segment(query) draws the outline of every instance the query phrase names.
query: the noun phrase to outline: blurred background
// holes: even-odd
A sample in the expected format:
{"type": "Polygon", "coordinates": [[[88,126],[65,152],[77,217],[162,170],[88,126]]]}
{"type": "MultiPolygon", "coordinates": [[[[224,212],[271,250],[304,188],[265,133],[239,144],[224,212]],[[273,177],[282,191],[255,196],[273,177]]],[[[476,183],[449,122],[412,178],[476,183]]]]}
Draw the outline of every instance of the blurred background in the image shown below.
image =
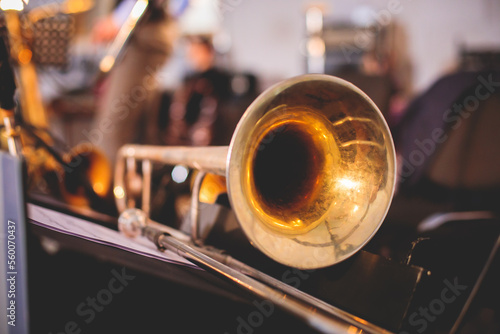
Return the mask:
{"type": "MultiPolygon", "coordinates": [[[[353,72],[387,77],[389,82],[385,88],[404,99],[392,101],[391,108],[396,112],[403,108],[403,103],[426,89],[441,76],[456,70],[464,63],[465,54],[475,52],[498,57],[498,50],[500,43],[500,2],[493,0],[463,1],[458,3],[452,0],[436,3],[430,0],[416,1],[304,1],[294,0],[288,1],[194,0],[178,6],[187,6],[178,19],[179,36],[188,35],[209,35],[213,40],[219,66],[235,73],[250,73],[258,79],[258,89],[262,90],[283,79],[305,73],[325,73],[338,75],[352,78],[353,72]]],[[[92,10],[74,17],[76,30],[71,43],[70,54],[85,57],[98,52],[106,46],[92,43],[91,34],[92,28],[99,19],[110,13],[115,5],[115,1],[97,1],[92,10]]],[[[190,69],[186,57],[186,39],[180,38],[175,42],[173,55],[159,71],[160,90],[172,91],[181,83],[184,76],[190,69]]],[[[386,108],[387,101],[381,98],[380,107],[386,108]]],[[[72,139],[75,143],[80,139],[76,131],[72,139]]],[[[47,99],[51,99],[51,93],[46,92],[47,99]]]]}
{"type": "MultiPolygon", "coordinates": [[[[487,77],[498,72],[500,59],[500,3],[494,0],[433,2],[429,0],[415,1],[315,1],[173,0],[162,3],[162,15],[143,20],[146,24],[129,38],[110,73],[99,73],[100,63],[132,9],[133,1],[110,1],[98,1],[81,13],[42,20],[37,23],[45,35],[34,46],[42,98],[47,107],[51,130],[70,147],[89,142],[102,149],[113,166],[117,149],[125,143],[172,145],[227,145],[238,121],[248,105],[265,89],[282,80],[305,73],[324,73],[341,77],[355,84],[373,100],[382,112],[392,132],[396,146],[400,171],[404,180],[397,185],[402,195],[407,187],[412,196],[425,187],[421,197],[442,193],[429,186],[428,179],[446,189],[487,190],[488,197],[500,182],[495,171],[498,139],[494,136],[497,111],[480,122],[466,116],[476,109],[475,100],[467,101],[467,92],[486,80],[494,83],[483,89],[493,89],[490,109],[496,110],[495,79],[487,77]],[[445,133],[458,124],[457,117],[474,124],[489,124],[489,128],[473,125],[461,126],[462,131],[452,131],[459,137],[442,145],[433,139],[432,131],[439,127],[445,133]],[[466,153],[452,155],[438,161],[434,153],[447,145],[464,152],[477,152],[473,159],[466,153]],[[471,133],[482,133],[484,138],[466,148],[463,142],[470,142],[471,133]],[[434,142],[428,154],[416,144],[431,138],[434,142]],[[465,161],[484,161],[469,168],[465,161]],[[470,173],[468,184],[462,184],[464,173],[470,173]],[[57,40],[59,47],[52,47],[48,40],[57,40]],[[59,20],[61,25],[49,23],[59,20]],[[54,53],[61,59],[54,61],[54,53]],[[486,147],[483,152],[475,147],[486,147]]],[[[428,210],[415,209],[413,216],[413,224],[438,209],[433,199],[428,210]]],[[[401,204],[403,214],[409,209],[401,204]]],[[[37,0],[29,3],[36,8],[37,0]]]]}

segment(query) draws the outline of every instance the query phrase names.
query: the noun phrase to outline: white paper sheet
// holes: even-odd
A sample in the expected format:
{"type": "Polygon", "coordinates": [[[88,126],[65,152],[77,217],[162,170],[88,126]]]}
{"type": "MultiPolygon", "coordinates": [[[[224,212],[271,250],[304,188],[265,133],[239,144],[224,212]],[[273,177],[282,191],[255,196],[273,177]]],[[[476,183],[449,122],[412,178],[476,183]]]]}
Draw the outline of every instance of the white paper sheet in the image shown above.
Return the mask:
{"type": "Polygon", "coordinates": [[[27,208],[29,221],[34,224],[62,233],[74,236],[102,244],[118,248],[138,254],[171,263],[183,265],[199,269],[199,267],[185,259],[170,251],[160,252],[152,242],[143,237],[131,239],[116,231],[94,223],[59,212],[28,203],[27,208]]]}

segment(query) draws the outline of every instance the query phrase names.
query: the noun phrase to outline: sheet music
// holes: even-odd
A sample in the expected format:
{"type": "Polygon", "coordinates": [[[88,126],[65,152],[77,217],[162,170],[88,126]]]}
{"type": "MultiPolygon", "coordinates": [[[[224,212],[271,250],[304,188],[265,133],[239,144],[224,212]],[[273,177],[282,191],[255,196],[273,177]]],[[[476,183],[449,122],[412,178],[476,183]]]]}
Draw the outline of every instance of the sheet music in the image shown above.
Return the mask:
{"type": "Polygon", "coordinates": [[[27,206],[28,218],[31,223],[62,233],[74,236],[102,244],[107,245],[129,251],[134,253],[153,258],[166,262],[188,266],[193,268],[202,269],[194,264],[174,253],[170,251],[160,252],[153,243],[142,236],[134,239],[131,239],[116,231],[94,223],[56,211],[52,210],[28,203],[27,206]]]}

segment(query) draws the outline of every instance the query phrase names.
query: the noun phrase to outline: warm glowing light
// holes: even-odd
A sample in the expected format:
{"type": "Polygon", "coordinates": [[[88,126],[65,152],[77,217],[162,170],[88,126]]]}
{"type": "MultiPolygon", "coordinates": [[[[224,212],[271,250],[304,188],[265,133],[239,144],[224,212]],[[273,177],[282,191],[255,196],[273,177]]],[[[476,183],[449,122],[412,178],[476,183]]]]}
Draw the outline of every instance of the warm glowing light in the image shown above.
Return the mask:
{"type": "Polygon", "coordinates": [[[347,178],[342,178],[344,179],[340,179],[339,182],[342,186],[348,189],[354,189],[358,187],[358,182],[352,180],[347,178]]]}
{"type": "Polygon", "coordinates": [[[135,20],[139,19],[144,12],[148,5],[148,1],[144,0],[139,0],[134,6],[131,12],[131,18],[133,18],[135,20]]]}
{"type": "Polygon", "coordinates": [[[306,15],[306,28],[309,34],[313,34],[321,32],[323,28],[323,13],[321,9],[317,7],[312,7],[307,10],[306,15]]]}
{"type": "Polygon", "coordinates": [[[320,57],[324,56],[326,47],[324,42],[322,38],[318,37],[311,37],[307,43],[307,49],[309,54],[314,57],[320,57]]]}
{"type": "Polygon", "coordinates": [[[31,61],[32,57],[32,51],[28,49],[24,49],[20,51],[18,55],[18,60],[20,64],[27,64],[31,61]]]}
{"type": "Polygon", "coordinates": [[[124,189],[122,187],[118,186],[114,188],[113,192],[116,198],[120,199],[124,198],[125,194],[124,189]]]}
{"type": "Polygon", "coordinates": [[[110,71],[113,66],[115,62],[115,58],[113,56],[109,55],[107,55],[101,60],[100,65],[100,70],[104,73],[106,73],[110,71]]]}
{"type": "Polygon", "coordinates": [[[21,11],[24,9],[24,5],[22,0],[1,0],[0,5],[0,9],[4,10],[8,10],[21,11]]]}
{"type": "Polygon", "coordinates": [[[92,8],[93,4],[93,2],[88,0],[72,0],[70,1],[66,1],[65,6],[65,13],[77,13],[81,12],[86,11],[92,8]]]}
{"type": "Polygon", "coordinates": [[[100,194],[104,191],[104,187],[102,183],[98,182],[97,182],[93,185],[93,189],[95,193],[100,194]]]}
{"type": "Polygon", "coordinates": [[[182,183],[187,179],[189,172],[189,171],[186,167],[181,165],[178,165],[174,167],[171,173],[172,178],[174,182],[178,183],[182,183]]]}
{"type": "Polygon", "coordinates": [[[348,329],[347,333],[350,334],[358,334],[363,333],[362,329],[358,329],[360,328],[354,326],[350,326],[348,329]]]}
{"type": "Polygon", "coordinates": [[[359,206],[357,205],[355,205],[353,209],[353,213],[357,212],[359,210],[359,206]]]}

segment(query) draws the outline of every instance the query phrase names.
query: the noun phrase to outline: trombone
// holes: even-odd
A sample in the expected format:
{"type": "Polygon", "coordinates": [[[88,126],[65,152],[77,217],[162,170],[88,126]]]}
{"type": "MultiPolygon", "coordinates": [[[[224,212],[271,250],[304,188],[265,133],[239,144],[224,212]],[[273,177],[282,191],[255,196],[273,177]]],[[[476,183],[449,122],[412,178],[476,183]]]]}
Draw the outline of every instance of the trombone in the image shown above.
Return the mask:
{"type": "Polygon", "coordinates": [[[388,332],[364,320],[342,311],[286,285],[228,256],[223,256],[205,247],[198,234],[198,211],[199,193],[204,175],[211,173],[225,177],[230,203],[240,225],[252,245],[277,262],[300,269],[311,269],[327,267],[345,260],[363,247],[377,231],[386,215],[394,192],[395,182],[395,154],[391,134],[381,113],[372,101],[357,87],[341,79],[327,75],[309,74],[285,80],[262,93],[248,108],[238,124],[228,147],[169,147],[126,145],[119,150],[116,166],[114,192],[118,209],[122,213],[119,220],[120,230],[133,237],[143,234],[160,248],[169,249],[229,279],[259,296],[267,299],[309,322],[312,326],[321,331],[347,331],[352,327],[369,332],[388,332]],[[149,209],[152,162],[175,165],[180,164],[200,171],[194,183],[190,215],[192,235],[187,236],[178,231],[152,221],[147,216],[149,209]],[[133,209],[134,203],[129,194],[138,188],[128,182],[134,174],[138,159],[142,164],[142,210],[133,209]]]}

